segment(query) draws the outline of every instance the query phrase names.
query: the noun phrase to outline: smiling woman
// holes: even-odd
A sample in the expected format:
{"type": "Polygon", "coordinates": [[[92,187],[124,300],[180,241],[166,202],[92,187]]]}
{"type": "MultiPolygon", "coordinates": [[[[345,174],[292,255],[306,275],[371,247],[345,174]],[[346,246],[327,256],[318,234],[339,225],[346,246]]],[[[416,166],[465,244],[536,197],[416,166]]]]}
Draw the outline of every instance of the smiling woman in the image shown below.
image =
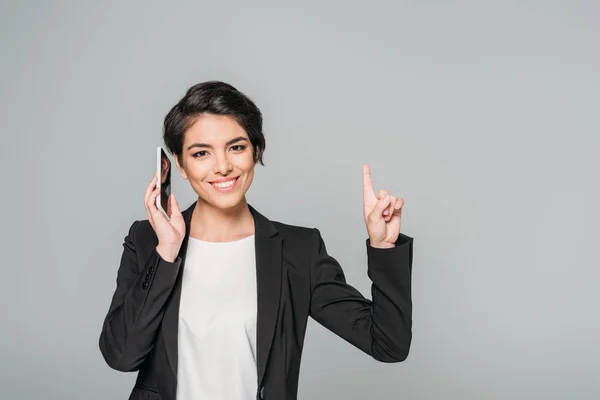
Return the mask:
{"type": "Polygon", "coordinates": [[[233,117],[209,114],[196,117],[186,133],[182,144],[183,150],[178,154],[174,151],[176,164],[183,178],[189,181],[192,187],[199,197],[198,201],[202,203],[198,209],[236,210],[240,210],[245,207],[244,200],[245,195],[251,184],[254,174],[254,155],[250,140],[245,131],[233,117]]]}
{"type": "Polygon", "coordinates": [[[381,362],[401,362],[408,356],[412,337],[411,279],[413,238],[400,233],[403,199],[389,194],[385,190],[373,191],[369,166],[363,165],[363,210],[368,236],[366,243],[368,275],[372,281],[372,299],[368,299],[346,282],[342,268],[328,253],[318,229],[271,221],[246,202],[246,194],[252,183],[255,166],[262,161],[265,144],[260,110],[248,97],[227,83],[212,81],[194,85],[164,118],[164,140],[183,179],[188,180],[197,197],[196,201],[182,212],[174,196],[170,196],[168,206],[171,219],[167,220],[155,207],[157,176],[153,177],[146,190],[144,201],[148,219],[133,222],[124,241],[116,288],[100,336],[100,349],[108,365],[119,371],[139,371],[130,399],[296,399],[302,349],[309,316],[357,348],[381,362]]]}

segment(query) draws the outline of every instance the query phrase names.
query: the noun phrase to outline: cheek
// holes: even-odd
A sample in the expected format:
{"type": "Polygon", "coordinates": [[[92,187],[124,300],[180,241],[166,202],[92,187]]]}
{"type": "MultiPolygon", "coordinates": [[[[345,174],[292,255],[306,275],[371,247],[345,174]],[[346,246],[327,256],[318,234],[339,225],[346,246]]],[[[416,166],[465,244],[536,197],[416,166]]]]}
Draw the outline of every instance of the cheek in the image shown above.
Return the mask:
{"type": "Polygon", "coordinates": [[[249,168],[244,170],[244,181],[240,182],[243,186],[246,191],[250,186],[253,180],[254,175],[254,171],[251,167],[249,168]]]}
{"type": "Polygon", "coordinates": [[[254,176],[253,172],[249,172],[247,176],[246,183],[247,186],[250,186],[251,182],[252,184],[253,178],[253,174],[254,176]]]}
{"type": "Polygon", "coordinates": [[[245,158],[239,165],[238,163],[239,168],[243,171],[248,175],[252,175],[254,170],[254,161],[252,157],[252,156],[245,158]]]}
{"type": "Polygon", "coordinates": [[[246,169],[246,173],[248,177],[249,180],[251,180],[254,175],[254,166],[252,162],[246,169]]]}

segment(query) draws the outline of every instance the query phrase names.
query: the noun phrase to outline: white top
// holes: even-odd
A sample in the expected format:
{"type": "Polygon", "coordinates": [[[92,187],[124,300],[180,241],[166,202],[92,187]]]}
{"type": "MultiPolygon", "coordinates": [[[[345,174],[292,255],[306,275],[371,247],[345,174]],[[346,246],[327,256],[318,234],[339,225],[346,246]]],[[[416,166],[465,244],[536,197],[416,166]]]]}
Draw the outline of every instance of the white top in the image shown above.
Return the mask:
{"type": "Polygon", "coordinates": [[[257,389],[256,338],[257,298],[254,234],[243,239],[231,242],[206,242],[190,237],[188,244],[183,274],[179,316],[178,341],[177,400],[217,399],[240,400],[255,399],[257,389]]]}

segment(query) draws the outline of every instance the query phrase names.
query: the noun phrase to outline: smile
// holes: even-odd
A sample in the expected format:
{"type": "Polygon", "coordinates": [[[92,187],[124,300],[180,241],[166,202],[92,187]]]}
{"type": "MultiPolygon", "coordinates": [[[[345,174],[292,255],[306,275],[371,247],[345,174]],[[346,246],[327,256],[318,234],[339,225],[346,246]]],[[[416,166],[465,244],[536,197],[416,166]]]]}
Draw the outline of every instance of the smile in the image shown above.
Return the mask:
{"type": "Polygon", "coordinates": [[[221,192],[225,192],[233,189],[236,185],[239,177],[236,177],[236,178],[226,181],[215,183],[211,183],[212,186],[216,189],[221,192]]]}

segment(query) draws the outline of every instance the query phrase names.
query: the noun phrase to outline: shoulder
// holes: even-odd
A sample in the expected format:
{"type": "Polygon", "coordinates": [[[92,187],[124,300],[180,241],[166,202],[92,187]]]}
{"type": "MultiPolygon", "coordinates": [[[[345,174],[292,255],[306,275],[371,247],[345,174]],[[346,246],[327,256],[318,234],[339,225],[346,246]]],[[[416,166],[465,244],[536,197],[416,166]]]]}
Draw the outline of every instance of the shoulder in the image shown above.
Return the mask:
{"type": "Polygon", "coordinates": [[[282,241],[283,258],[297,270],[304,270],[305,266],[311,265],[311,261],[319,247],[317,238],[318,236],[318,229],[308,226],[290,224],[275,220],[269,221],[277,231],[277,235],[282,241]]]}
{"type": "Polygon", "coordinates": [[[319,242],[320,236],[320,232],[316,227],[287,223],[277,219],[272,219],[262,214],[254,208],[250,206],[255,218],[257,229],[265,230],[271,234],[276,231],[278,235],[288,246],[291,244],[297,244],[304,248],[309,245],[313,245],[319,242]]]}
{"type": "Polygon", "coordinates": [[[278,221],[271,221],[277,230],[284,239],[289,239],[303,241],[310,241],[314,234],[316,230],[315,228],[306,226],[296,225],[285,223],[278,221]]]}
{"type": "Polygon", "coordinates": [[[277,230],[284,242],[284,246],[289,249],[293,249],[300,252],[307,253],[314,251],[319,251],[324,246],[324,242],[321,233],[317,227],[304,226],[285,223],[278,221],[270,221],[277,230]]]}
{"type": "Polygon", "coordinates": [[[131,223],[129,227],[127,236],[125,241],[129,241],[140,244],[141,243],[148,243],[151,245],[158,240],[154,230],[151,225],[148,219],[143,219],[141,220],[135,220],[131,223]]]}

